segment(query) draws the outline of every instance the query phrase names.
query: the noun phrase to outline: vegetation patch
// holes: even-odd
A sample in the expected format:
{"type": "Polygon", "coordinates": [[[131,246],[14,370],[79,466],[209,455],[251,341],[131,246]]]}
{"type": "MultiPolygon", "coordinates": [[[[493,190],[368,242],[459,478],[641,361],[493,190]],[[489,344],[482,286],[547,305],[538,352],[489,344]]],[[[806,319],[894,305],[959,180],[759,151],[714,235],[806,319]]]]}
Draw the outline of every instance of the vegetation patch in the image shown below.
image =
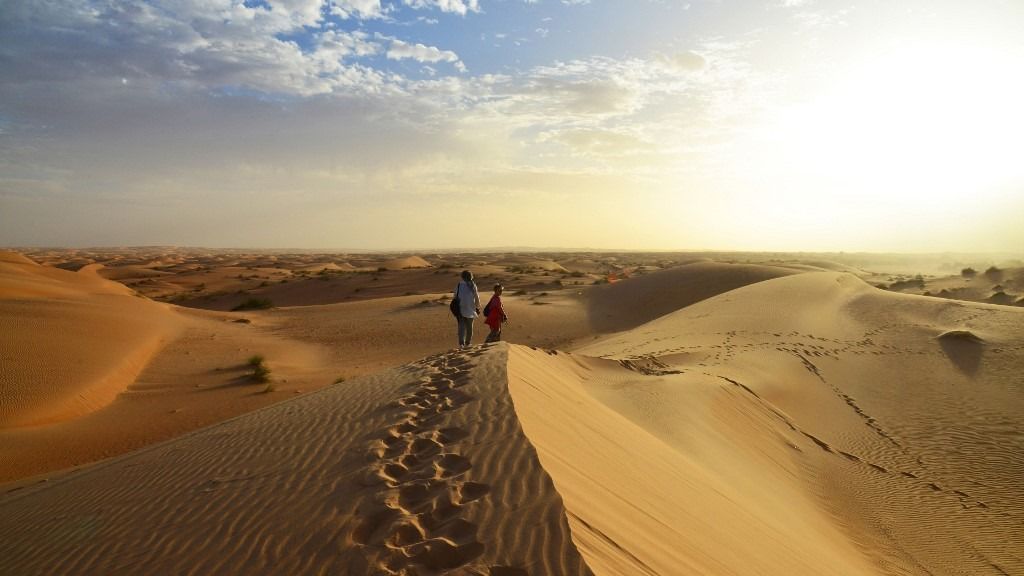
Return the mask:
{"type": "Polygon", "coordinates": [[[261,355],[254,355],[247,360],[247,364],[251,370],[250,376],[253,381],[260,383],[264,383],[269,382],[271,371],[266,365],[264,357],[261,355]]]}

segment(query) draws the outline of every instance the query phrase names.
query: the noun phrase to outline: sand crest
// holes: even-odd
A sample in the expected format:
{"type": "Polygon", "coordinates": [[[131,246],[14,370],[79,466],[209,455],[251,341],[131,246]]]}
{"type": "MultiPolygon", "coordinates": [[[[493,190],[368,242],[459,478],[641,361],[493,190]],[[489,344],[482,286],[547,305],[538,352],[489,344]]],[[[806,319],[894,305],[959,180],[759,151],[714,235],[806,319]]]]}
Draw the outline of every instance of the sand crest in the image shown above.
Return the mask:
{"type": "Polygon", "coordinates": [[[573,545],[561,501],[520,427],[505,385],[506,348],[504,344],[487,351],[434,356],[412,365],[338,385],[56,480],[7,493],[0,502],[0,572],[24,574],[93,574],[182,573],[250,574],[254,573],[435,574],[457,569],[466,574],[590,574],[573,545]]]}

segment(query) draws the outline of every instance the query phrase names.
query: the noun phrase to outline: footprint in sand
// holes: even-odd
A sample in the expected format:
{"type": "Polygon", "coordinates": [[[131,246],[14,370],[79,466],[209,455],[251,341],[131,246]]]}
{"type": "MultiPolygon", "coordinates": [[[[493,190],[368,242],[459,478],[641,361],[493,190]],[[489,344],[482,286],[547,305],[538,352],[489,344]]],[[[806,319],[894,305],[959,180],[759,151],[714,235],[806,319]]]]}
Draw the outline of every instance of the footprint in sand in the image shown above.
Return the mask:
{"type": "MultiPolygon", "coordinates": [[[[429,373],[412,384],[406,394],[395,401],[397,405],[407,409],[401,420],[385,428],[381,436],[370,443],[368,475],[381,484],[371,509],[352,531],[352,542],[366,547],[370,562],[386,574],[404,574],[418,566],[430,570],[447,570],[463,566],[483,554],[483,545],[476,540],[477,527],[461,517],[462,508],[484,498],[491,491],[487,484],[459,480],[473,466],[469,460],[455,451],[455,445],[469,434],[460,427],[443,425],[449,414],[471,401],[472,397],[457,389],[471,383],[471,357],[484,353],[483,349],[468,353],[453,353],[431,357],[419,363],[429,373]]],[[[516,568],[496,566],[490,569],[492,574],[515,576],[526,573],[516,568]]]]}

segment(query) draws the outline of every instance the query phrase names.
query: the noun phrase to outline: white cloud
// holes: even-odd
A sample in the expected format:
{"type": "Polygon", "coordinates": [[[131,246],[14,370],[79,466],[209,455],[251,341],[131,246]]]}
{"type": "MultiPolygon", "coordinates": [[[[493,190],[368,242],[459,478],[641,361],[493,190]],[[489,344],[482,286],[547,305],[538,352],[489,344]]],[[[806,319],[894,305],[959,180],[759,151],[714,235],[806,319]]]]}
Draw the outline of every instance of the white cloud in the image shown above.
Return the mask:
{"type": "Polygon", "coordinates": [[[362,32],[321,29],[326,11],[343,10],[348,14],[368,17],[381,14],[379,0],[270,0],[268,5],[249,6],[229,0],[140,3],[124,3],[113,0],[80,1],[69,5],[17,0],[6,6],[0,29],[19,30],[19,40],[0,49],[6,60],[16,63],[7,70],[8,77],[41,81],[73,80],[84,77],[103,78],[145,78],[205,89],[240,88],[274,93],[306,95],[377,86],[387,77],[358,63],[357,59],[379,53],[383,48],[362,32]],[[304,48],[287,37],[301,34],[308,38],[309,45],[304,48]]]}
{"type": "Polygon", "coordinates": [[[444,12],[456,13],[461,15],[465,15],[469,12],[479,12],[479,0],[403,0],[404,4],[415,9],[438,9],[444,12]]]}
{"type": "Polygon", "coordinates": [[[386,54],[388,58],[393,60],[412,59],[421,62],[429,63],[444,62],[453,63],[459,70],[465,70],[457,54],[449,50],[442,50],[433,46],[428,46],[418,43],[407,43],[398,39],[392,39],[386,54]]]}
{"type": "Polygon", "coordinates": [[[342,18],[357,18],[366,19],[383,17],[383,11],[379,0],[332,0],[330,8],[331,13],[342,18]]]}

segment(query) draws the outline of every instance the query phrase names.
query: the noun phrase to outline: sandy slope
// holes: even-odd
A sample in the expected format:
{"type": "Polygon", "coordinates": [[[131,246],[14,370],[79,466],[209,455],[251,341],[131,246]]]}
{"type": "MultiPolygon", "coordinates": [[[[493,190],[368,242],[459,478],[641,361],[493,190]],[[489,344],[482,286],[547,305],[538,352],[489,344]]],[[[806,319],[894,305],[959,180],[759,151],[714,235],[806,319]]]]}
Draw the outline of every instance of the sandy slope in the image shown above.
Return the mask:
{"type": "Polygon", "coordinates": [[[276,337],[258,323],[235,323],[239,316],[181,309],[137,297],[123,285],[101,278],[99,265],[89,265],[76,272],[38,265],[23,256],[0,253],[0,482],[87,463],[133,450],[280,400],[300,390],[313,390],[334,381],[339,369],[324,360],[318,346],[276,337]],[[273,392],[248,380],[244,361],[254,354],[264,354],[273,372],[273,392]]]}
{"type": "MultiPolygon", "coordinates": [[[[794,527],[814,525],[824,514],[858,548],[876,572],[888,574],[1024,574],[1024,503],[1018,481],[1024,474],[1024,402],[1019,375],[1024,365],[1024,310],[898,295],[875,290],[847,274],[813,273],[767,281],[730,292],[578,351],[625,360],[637,371],[654,373],[652,386],[614,386],[615,379],[593,377],[601,383],[587,392],[713,473],[713,489],[723,492],[747,485],[719,515],[743,512],[761,527],[772,528],[776,519],[785,518],[787,543],[813,541],[814,547],[791,550],[788,562],[805,561],[810,553],[847,555],[828,531],[810,540],[793,532],[794,527]],[[969,330],[985,342],[939,336],[951,329],[969,330]],[[707,432],[695,432],[693,422],[712,426],[707,432]],[[775,512],[768,507],[786,493],[775,512]],[[679,387],[694,387],[680,397],[679,387]],[[817,508],[807,506],[816,494],[817,508]],[[681,375],[656,375],[679,370],[681,375]]],[[[716,542],[698,551],[718,561],[751,552],[748,567],[730,566],[738,574],[750,569],[764,538],[729,538],[729,554],[715,554],[716,542]]],[[[574,500],[544,456],[547,449],[535,440],[543,461],[573,513],[574,500]]],[[[635,538],[610,521],[597,518],[590,523],[613,538],[635,538]]],[[[650,564],[662,557],[641,543],[627,549],[650,564]]],[[[801,573],[824,573],[827,567],[816,560],[801,573]]],[[[731,530],[743,530],[741,522],[728,524],[731,530]]],[[[524,429],[534,438],[524,412],[524,429]]],[[[767,568],[784,560],[773,556],[767,568]]],[[[651,534],[664,529],[651,524],[651,534]]]]}
{"type": "Polygon", "coordinates": [[[97,276],[95,265],[73,272],[38,265],[20,255],[0,255],[0,354],[4,359],[0,380],[0,429],[60,422],[92,412],[108,404],[136,378],[149,359],[176,333],[178,326],[166,306],[132,296],[129,289],[97,276]]]}
{"type": "Polygon", "coordinates": [[[617,362],[519,349],[512,352],[509,365],[510,389],[523,426],[565,502],[575,542],[595,574],[872,574],[868,563],[819,506],[814,494],[798,481],[801,463],[791,456],[792,448],[764,432],[776,428],[773,416],[726,383],[697,375],[647,375],[629,370],[617,362]]]}
{"type": "Polygon", "coordinates": [[[485,353],[437,355],[409,366],[335,386],[82,471],[65,478],[7,493],[0,502],[0,574],[135,574],[141,573],[314,574],[454,573],[517,576],[524,574],[588,574],[570,538],[562,503],[518,423],[505,384],[506,347],[502,345],[485,353]]]}
{"type": "Polygon", "coordinates": [[[279,338],[256,321],[252,324],[239,324],[210,312],[172,310],[178,328],[175,336],[147,361],[135,378],[124,383],[109,403],[76,417],[44,425],[11,427],[0,430],[0,482],[81,465],[134,450],[330,384],[337,376],[338,370],[319,346],[279,338]],[[272,372],[270,385],[250,379],[246,359],[255,354],[263,355],[272,372]]]}

